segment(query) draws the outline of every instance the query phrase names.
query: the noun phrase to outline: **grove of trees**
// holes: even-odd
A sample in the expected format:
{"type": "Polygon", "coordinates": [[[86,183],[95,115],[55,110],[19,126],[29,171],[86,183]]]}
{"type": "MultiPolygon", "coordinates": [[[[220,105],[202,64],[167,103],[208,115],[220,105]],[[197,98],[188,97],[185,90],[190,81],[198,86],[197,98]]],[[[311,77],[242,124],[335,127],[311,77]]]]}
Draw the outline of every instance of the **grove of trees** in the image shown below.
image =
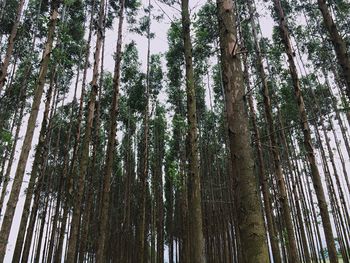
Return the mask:
{"type": "Polygon", "coordinates": [[[343,0],[84,0],[0,0],[0,262],[22,262],[219,263],[253,263],[350,262],[350,1],[343,0]],[[155,52],[160,45],[166,45],[165,52],[155,52]],[[166,39],[160,39],[157,33],[166,31],[166,39]]]}

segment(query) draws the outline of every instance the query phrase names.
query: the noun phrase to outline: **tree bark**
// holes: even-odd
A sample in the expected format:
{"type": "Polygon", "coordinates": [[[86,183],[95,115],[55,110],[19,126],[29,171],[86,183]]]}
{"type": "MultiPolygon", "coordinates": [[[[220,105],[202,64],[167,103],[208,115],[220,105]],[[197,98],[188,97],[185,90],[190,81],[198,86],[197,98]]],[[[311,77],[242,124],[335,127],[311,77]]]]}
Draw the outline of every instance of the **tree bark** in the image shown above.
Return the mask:
{"type": "Polygon", "coordinates": [[[346,94],[350,100],[350,57],[348,52],[346,43],[340,34],[334,21],[330,13],[326,0],[317,0],[318,6],[322,14],[325,27],[328,32],[334,48],[338,62],[343,72],[343,77],[345,81],[346,87],[346,94]]]}
{"type": "Polygon", "coordinates": [[[115,66],[114,70],[113,85],[114,90],[112,104],[110,110],[110,117],[111,115],[110,125],[107,148],[106,154],[105,171],[103,183],[102,197],[101,208],[100,221],[99,240],[97,249],[96,260],[98,262],[106,262],[105,256],[106,238],[108,223],[108,219],[110,203],[110,186],[114,160],[116,141],[117,122],[117,118],[119,110],[119,100],[120,78],[121,52],[122,54],[122,32],[123,28],[124,12],[125,0],[119,0],[119,12],[118,35],[116,50],[115,66]]]}
{"type": "Polygon", "coordinates": [[[265,237],[264,223],[257,191],[257,183],[255,179],[253,158],[251,149],[247,115],[245,109],[244,82],[240,59],[237,54],[238,46],[236,27],[234,16],[234,9],[232,0],[217,0],[220,40],[221,58],[223,83],[225,94],[225,102],[226,106],[230,147],[232,166],[232,176],[234,176],[235,188],[235,202],[240,243],[240,248],[243,262],[269,262],[269,257],[265,237]]]}
{"type": "Polygon", "coordinates": [[[16,37],[18,29],[20,23],[21,15],[25,1],[24,0],[20,0],[18,3],[17,11],[15,20],[9,37],[8,42],[6,53],[3,62],[1,63],[0,70],[0,93],[5,84],[6,80],[7,72],[10,62],[11,56],[12,56],[16,37]]]}
{"type": "Polygon", "coordinates": [[[59,0],[53,0],[51,7],[52,11],[51,12],[48,31],[47,39],[44,50],[38,78],[36,85],[32,107],[21,152],[18,163],[14,180],[3,221],[0,233],[0,262],[3,262],[5,256],[8,239],[14,215],[20,192],[31,145],[33,137],[37,117],[45,83],[45,79],[47,71],[53,44],[54,34],[58,16],[58,9],[60,2],[59,0]]]}
{"type": "Polygon", "coordinates": [[[85,179],[88,167],[89,159],[89,150],[94,117],[96,97],[98,92],[98,86],[99,68],[101,53],[101,49],[104,36],[104,28],[102,28],[104,19],[104,13],[105,0],[101,0],[98,24],[96,47],[94,57],[93,77],[91,83],[91,89],[90,96],[88,104],[88,113],[85,134],[82,144],[81,153],[81,157],[79,166],[77,184],[77,188],[75,196],[73,202],[73,213],[71,223],[71,228],[69,240],[68,244],[67,261],[65,262],[72,263],[75,261],[75,257],[77,249],[77,245],[79,233],[79,229],[81,214],[81,205],[83,197],[85,183],[85,179]]]}
{"type": "Polygon", "coordinates": [[[304,146],[307,153],[308,162],[309,162],[311,170],[311,175],[317,198],[320,210],[329,255],[331,262],[338,262],[337,254],[333,234],[332,228],[327,206],[325,195],[316,161],[314,150],[312,143],[311,132],[308,122],[304,101],[302,94],[298,75],[294,59],[294,55],[291,44],[285,16],[281,4],[280,0],[274,0],[274,5],[279,21],[279,25],[282,41],[285,47],[285,51],[288,57],[289,68],[294,88],[294,91],[298,106],[302,131],[304,136],[304,146]]]}
{"type": "Polygon", "coordinates": [[[186,83],[187,105],[187,111],[188,131],[187,135],[188,153],[188,207],[190,250],[190,258],[189,262],[194,263],[201,263],[205,262],[204,241],[202,225],[201,191],[198,150],[198,139],[196,105],[196,95],[192,57],[192,46],[190,34],[189,0],[181,0],[182,14],[182,23],[184,51],[186,70],[186,83]]]}

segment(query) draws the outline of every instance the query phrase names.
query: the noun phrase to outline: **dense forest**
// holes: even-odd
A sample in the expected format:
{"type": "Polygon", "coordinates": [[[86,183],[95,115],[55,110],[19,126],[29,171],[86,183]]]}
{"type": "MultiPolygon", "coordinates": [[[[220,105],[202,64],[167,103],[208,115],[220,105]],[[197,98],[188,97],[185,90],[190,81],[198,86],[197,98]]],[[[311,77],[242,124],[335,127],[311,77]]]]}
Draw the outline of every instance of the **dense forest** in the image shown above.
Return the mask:
{"type": "Polygon", "coordinates": [[[350,262],[350,2],[346,0],[49,0],[0,0],[0,262],[25,262],[216,263],[246,262],[253,263],[350,262]]]}

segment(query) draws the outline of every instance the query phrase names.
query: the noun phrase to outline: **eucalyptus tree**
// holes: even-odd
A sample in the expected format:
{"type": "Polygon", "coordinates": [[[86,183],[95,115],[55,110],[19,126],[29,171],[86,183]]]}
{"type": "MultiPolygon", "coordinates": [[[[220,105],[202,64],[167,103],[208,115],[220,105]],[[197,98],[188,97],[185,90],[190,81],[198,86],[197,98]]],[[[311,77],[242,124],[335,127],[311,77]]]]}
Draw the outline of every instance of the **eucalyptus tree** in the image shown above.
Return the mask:
{"type": "Polygon", "coordinates": [[[261,212],[259,198],[256,191],[256,183],[254,175],[254,165],[252,161],[252,153],[249,142],[248,121],[245,111],[244,99],[245,95],[243,79],[239,55],[240,50],[239,47],[236,28],[234,17],[235,13],[233,3],[231,0],[217,1],[219,28],[223,84],[225,92],[225,99],[227,115],[228,128],[232,166],[232,175],[235,181],[235,201],[238,227],[239,231],[240,247],[243,261],[268,262],[268,251],[265,239],[265,234],[263,217],[261,212]]]}
{"type": "Polygon", "coordinates": [[[0,261],[3,262],[9,235],[20,191],[29,154],[34,133],[35,125],[39,110],[42,95],[45,83],[45,79],[53,45],[55,31],[58,18],[58,9],[61,2],[57,0],[53,0],[51,3],[51,11],[46,42],[41,63],[32,105],[25,136],[15,176],[7,206],[0,232],[0,261]]]}
{"type": "Polygon", "coordinates": [[[315,154],[312,142],[311,133],[305,108],[305,104],[301,90],[300,82],[294,58],[294,52],[293,52],[286,20],[281,2],[278,0],[273,0],[274,6],[278,19],[280,33],[282,42],[284,46],[286,55],[288,56],[288,63],[294,89],[294,94],[297,101],[301,127],[303,132],[304,140],[304,147],[307,152],[307,156],[310,166],[313,183],[317,198],[326,239],[329,256],[332,262],[338,262],[338,261],[332,228],[330,218],[328,211],[327,204],[319,170],[316,161],[315,154]]]}
{"type": "Polygon", "coordinates": [[[184,146],[185,142],[184,138],[186,130],[185,101],[185,92],[182,87],[182,83],[184,76],[183,72],[184,60],[183,56],[177,55],[183,50],[182,33],[180,21],[171,22],[170,28],[167,33],[167,37],[169,48],[165,54],[167,69],[166,73],[167,79],[166,93],[167,95],[167,104],[169,104],[169,111],[173,113],[171,124],[171,137],[168,142],[169,148],[166,155],[165,176],[165,189],[166,225],[167,240],[169,247],[169,256],[170,260],[174,260],[176,248],[174,250],[174,242],[179,244],[179,258],[185,262],[188,258],[188,237],[187,210],[186,183],[184,170],[185,154],[185,150],[184,146]],[[180,216],[177,214],[179,206],[182,208],[180,216]]]}
{"type": "Polygon", "coordinates": [[[110,182],[112,174],[112,170],[114,161],[115,150],[117,123],[118,110],[118,106],[120,83],[120,71],[122,54],[122,35],[124,15],[125,0],[121,0],[119,3],[119,11],[118,32],[118,36],[116,48],[115,66],[114,70],[113,85],[114,90],[112,102],[110,110],[110,117],[111,115],[110,125],[107,148],[106,157],[105,167],[105,171],[103,183],[102,202],[100,217],[100,229],[99,231],[100,239],[97,250],[96,260],[99,262],[104,262],[106,235],[108,219],[108,211],[110,206],[109,202],[110,196],[110,182]]]}
{"type": "MultiPolygon", "coordinates": [[[[82,6],[81,2],[76,2],[72,4],[64,6],[66,11],[63,19],[58,25],[58,34],[59,38],[57,46],[53,50],[52,60],[56,63],[50,63],[50,85],[47,94],[44,113],[39,136],[39,141],[36,149],[31,172],[30,181],[26,193],[26,197],[22,214],[19,231],[17,237],[15,250],[13,260],[20,261],[21,251],[24,240],[25,231],[29,214],[30,206],[34,191],[34,188],[41,188],[38,186],[42,183],[43,171],[45,166],[44,161],[49,151],[48,144],[50,140],[50,136],[51,132],[49,128],[52,125],[49,119],[49,108],[52,98],[57,92],[64,96],[68,89],[64,89],[70,82],[73,76],[72,67],[79,63],[80,52],[83,35],[82,21],[84,18],[82,12],[82,6]],[[37,179],[37,186],[35,184],[37,179]]],[[[28,227],[26,240],[31,241],[31,240],[35,217],[31,217],[31,222],[28,227]]],[[[31,213],[36,215],[35,211],[40,203],[34,202],[31,213]]],[[[35,189],[36,192],[41,192],[41,189],[35,189]]]]}
{"type": "Polygon", "coordinates": [[[341,35],[333,19],[326,0],[318,0],[317,3],[323,17],[324,25],[326,27],[334,48],[338,62],[343,72],[343,77],[345,81],[346,85],[346,91],[350,100],[350,57],[348,48],[346,42],[341,35]]]}
{"type": "Polygon", "coordinates": [[[89,158],[89,151],[91,139],[91,135],[93,124],[95,107],[96,103],[96,97],[98,92],[98,88],[99,68],[101,57],[101,49],[104,36],[104,27],[103,25],[105,17],[105,0],[101,0],[99,7],[98,25],[96,46],[94,56],[94,61],[91,85],[91,90],[89,98],[88,107],[88,112],[85,133],[82,144],[81,152],[81,156],[79,166],[78,179],[77,184],[78,188],[75,197],[73,201],[73,213],[71,222],[71,226],[68,249],[67,256],[67,262],[74,262],[77,248],[78,237],[79,233],[79,228],[81,216],[81,204],[83,197],[86,174],[87,173],[89,158]]]}
{"type": "Polygon", "coordinates": [[[197,263],[205,261],[204,241],[203,230],[201,200],[201,186],[199,170],[198,141],[197,121],[196,98],[196,94],[192,55],[192,47],[190,31],[190,27],[189,0],[181,0],[182,20],[182,28],[184,51],[186,73],[185,78],[186,84],[187,106],[187,121],[188,123],[187,140],[188,170],[189,168],[188,181],[188,195],[189,229],[190,251],[190,262],[197,263]]]}
{"type": "Polygon", "coordinates": [[[278,148],[274,122],[273,117],[272,111],[272,107],[270,95],[270,90],[268,85],[267,76],[264,68],[263,59],[257,33],[257,29],[254,18],[255,14],[253,8],[253,0],[248,3],[251,25],[251,29],[253,34],[254,44],[256,55],[257,68],[259,76],[261,80],[262,88],[262,92],[264,104],[265,114],[268,123],[269,135],[269,142],[274,162],[274,166],[276,179],[281,202],[283,206],[282,213],[285,225],[287,230],[290,261],[295,262],[299,262],[296,239],[294,232],[291,211],[288,199],[285,179],[283,174],[280,154],[278,148]]]}
{"type": "Polygon", "coordinates": [[[9,37],[6,52],[4,59],[1,63],[0,76],[0,93],[6,81],[6,78],[8,69],[13,51],[15,40],[20,22],[21,17],[23,8],[25,1],[23,0],[19,0],[18,4],[15,21],[13,23],[10,36],[9,37]]]}

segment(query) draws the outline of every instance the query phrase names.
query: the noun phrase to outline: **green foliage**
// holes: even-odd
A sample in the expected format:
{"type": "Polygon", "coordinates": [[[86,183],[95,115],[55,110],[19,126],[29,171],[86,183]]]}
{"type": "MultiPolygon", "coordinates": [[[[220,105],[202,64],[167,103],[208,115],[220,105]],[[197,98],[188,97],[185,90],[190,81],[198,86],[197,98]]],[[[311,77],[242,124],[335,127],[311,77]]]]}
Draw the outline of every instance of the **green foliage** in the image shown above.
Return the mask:
{"type": "Polygon", "coordinates": [[[150,91],[149,91],[151,96],[154,99],[158,96],[161,91],[163,87],[163,72],[161,62],[161,55],[159,54],[152,54],[150,58],[150,66],[149,79],[150,91]]]}

